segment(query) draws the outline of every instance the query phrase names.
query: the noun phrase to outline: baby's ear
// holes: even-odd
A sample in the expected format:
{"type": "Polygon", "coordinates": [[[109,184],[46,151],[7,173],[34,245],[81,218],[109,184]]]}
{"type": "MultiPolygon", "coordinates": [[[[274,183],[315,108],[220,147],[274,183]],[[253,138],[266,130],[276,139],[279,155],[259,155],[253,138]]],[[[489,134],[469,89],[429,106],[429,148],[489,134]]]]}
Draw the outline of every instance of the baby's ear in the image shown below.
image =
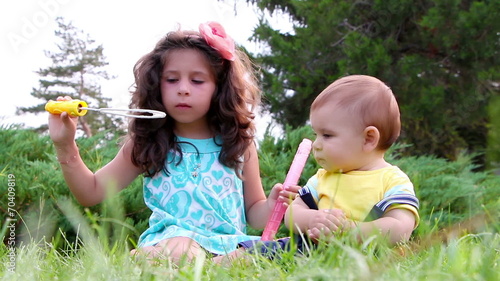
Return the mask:
{"type": "Polygon", "coordinates": [[[374,126],[369,126],[365,128],[363,132],[365,141],[364,139],[363,149],[367,152],[373,151],[377,148],[380,138],[380,133],[378,129],[374,126]]]}

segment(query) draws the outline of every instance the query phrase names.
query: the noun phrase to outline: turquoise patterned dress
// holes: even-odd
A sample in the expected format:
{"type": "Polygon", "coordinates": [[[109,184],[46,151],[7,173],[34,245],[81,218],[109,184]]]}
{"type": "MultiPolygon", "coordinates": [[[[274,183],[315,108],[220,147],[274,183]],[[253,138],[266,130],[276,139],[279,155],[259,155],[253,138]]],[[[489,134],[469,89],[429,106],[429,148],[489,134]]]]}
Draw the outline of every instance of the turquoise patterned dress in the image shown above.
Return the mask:
{"type": "Polygon", "coordinates": [[[246,224],[245,209],[243,197],[243,184],[233,170],[221,164],[218,159],[221,149],[212,139],[190,139],[177,137],[183,153],[183,160],[176,166],[181,156],[172,152],[168,154],[165,164],[169,173],[168,177],[164,172],[159,172],[153,178],[145,177],[143,186],[145,203],[153,212],[149,221],[149,228],[139,237],[139,247],[151,246],[156,244],[162,240],[174,237],[189,237],[201,245],[206,250],[218,255],[226,254],[235,250],[240,242],[251,240],[260,240],[259,236],[250,236],[246,234],[246,224]]]}

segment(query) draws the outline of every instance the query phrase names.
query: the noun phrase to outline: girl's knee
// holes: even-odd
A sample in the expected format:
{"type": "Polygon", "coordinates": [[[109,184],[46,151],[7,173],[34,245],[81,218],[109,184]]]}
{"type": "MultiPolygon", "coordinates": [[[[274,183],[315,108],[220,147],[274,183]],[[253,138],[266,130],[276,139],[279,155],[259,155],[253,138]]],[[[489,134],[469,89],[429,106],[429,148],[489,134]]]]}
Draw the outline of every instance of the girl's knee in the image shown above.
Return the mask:
{"type": "Polygon", "coordinates": [[[194,258],[201,252],[199,251],[204,251],[200,245],[192,239],[185,237],[177,237],[173,238],[167,239],[157,244],[170,252],[170,256],[174,258],[181,258],[184,256],[189,260],[194,258]]]}
{"type": "Polygon", "coordinates": [[[190,261],[194,259],[201,252],[206,253],[203,249],[198,243],[191,239],[186,237],[175,237],[160,241],[156,245],[152,246],[148,246],[136,249],[131,251],[130,254],[134,256],[139,255],[143,255],[149,259],[167,259],[177,263],[184,259],[190,261]]]}
{"type": "Polygon", "coordinates": [[[192,239],[185,237],[176,237],[167,239],[161,241],[154,246],[154,251],[161,254],[166,257],[173,260],[175,263],[183,259],[187,259],[189,261],[195,258],[201,251],[204,253],[204,251],[200,245],[192,239]]]}

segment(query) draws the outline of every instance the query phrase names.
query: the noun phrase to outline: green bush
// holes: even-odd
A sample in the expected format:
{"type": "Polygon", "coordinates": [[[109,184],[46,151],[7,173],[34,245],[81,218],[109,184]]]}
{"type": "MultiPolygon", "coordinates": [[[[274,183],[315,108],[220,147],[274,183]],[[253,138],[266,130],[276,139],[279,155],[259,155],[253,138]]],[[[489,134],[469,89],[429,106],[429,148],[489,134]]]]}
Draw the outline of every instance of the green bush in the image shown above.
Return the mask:
{"type": "MultiPolygon", "coordinates": [[[[65,182],[50,139],[47,135],[40,135],[33,131],[11,126],[0,128],[0,150],[3,157],[0,160],[0,194],[2,201],[0,208],[0,220],[4,223],[7,218],[7,183],[9,175],[13,175],[15,179],[15,209],[19,215],[17,222],[17,239],[25,242],[32,241],[39,241],[43,238],[48,241],[64,234],[66,242],[75,242],[76,231],[69,220],[61,211],[59,207],[60,202],[69,198],[75,205],[79,206],[71,194],[65,182]]],[[[136,227],[137,231],[130,233],[131,240],[137,240],[137,234],[146,227],[150,212],[143,202],[142,195],[142,179],[138,177],[129,187],[119,194],[115,200],[111,200],[108,204],[100,204],[90,208],[79,207],[82,213],[87,211],[98,219],[106,217],[106,209],[118,208],[123,205],[126,222],[136,227]]],[[[82,158],[91,170],[96,170],[112,159],[118,151],[117,139],[111,142],[102,142],[102,135],[97,135],[90,138],[78,138],[77,142],[82,158]]]]}
{"type": "Polygon", "coordinates": [[[497,174],[500,174],[500,96],[495,96],[491,101],[488,109],[490,121],[488,131],[488,142],[486,152],[487,166],[491,169],[496,169],[497,174]]]}
{"type": "MultiPolygon", "coordinates": [[[[267,194],[276,183],[283,183],[285,179],[296,152],[300,144],[304,138],[314,140],[314,135],[312,129],[308,126],[293,130],[288,127],[284,136],[279,138],[271,135],[267,131],[259,144],[259,161],[262,183],[267,194]]],[[[315,174],[319,166],[315,162],[311,153],[299,180],[299,185],[304,185],[309,177],[315,174]]]]}
{"type": "Polygon", "coordinates": [[[500,195],[500,177],[487,172],[473,172],[475,167],[472,163],[474,155],[461,154],[455,162],[431,156],[407,157],[396,159],[392,162],[404,170],[413,182],[417,196],[420,202],[421,227],[417,228],[417,233],[422,234],[436,227],[440,229],[451,226],[485,212],[498,213],[499,208],[498,199],[500,195]]]}

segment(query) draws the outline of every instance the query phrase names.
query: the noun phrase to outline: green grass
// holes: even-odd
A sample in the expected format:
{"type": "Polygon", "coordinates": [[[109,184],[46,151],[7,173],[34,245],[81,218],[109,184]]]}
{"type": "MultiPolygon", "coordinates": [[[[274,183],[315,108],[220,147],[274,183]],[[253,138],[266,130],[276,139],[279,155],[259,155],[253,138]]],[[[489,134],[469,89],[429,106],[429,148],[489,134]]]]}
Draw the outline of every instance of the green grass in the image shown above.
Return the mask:
{"type": "MultiPolygon", "coordinates": [[[[447,244],[439,244],[414,252],[407,246],[401,247],[406,250],[406,255],[401,255],[401,250],[379,245],[374,240],[363,245],[354,245],[342,240],[328,247],[321,247],[307,256],[297,256],[287,253],[279,260],[271,261],[261,257],[249,255],[246,262],[236,261],[229,266],[217,265],[203,257],[199,257],[195,261],[175,266],[166,261],[153,265],[143,260],[135,260],[129,257],[128,252],[125,248],[114,251],[108,251],[98,244],[83,246],[79,251],[71,250],[60,252],[50,244],[39,245],[32,243],[22,246],[18,249],[16,259],[17,263],[15,273],[6,272],[2,267],[2,280],[178,280],[392,280],[498,280],[500,268],[499,263],[500,235],[490,232],[464,236],[447,244]]],[[[2,247],[0,257],[4,260],[5,249],[2,247]]]]}
{"type": "MultiPolygon", "coordinates": [[[[129,256],[130,242],[127,233],[134,232],[133,228],[125,223],[119,217],[123,215],[119,207],[120,203],[114,199],[105,203],[104,209],[110,217],[97,217],[91,212],[82,213],[70,200],[60,200],[58,206],[77,231],[77,240],[73,242],[66,241],[62,232],[49,242],[37,241],[25,242],[17,247],[15,273],[8,270],[8,248],[3,243],[0,247],[1,275],[0,280],[251,280],[499,280],[500,264],[500,235],[498,231],[498,221],[482,227],[484,231],[475,234],[462,232],[456,237],[452,236],[452,229],[434,232],[430,231],[426,239],[416,239],[405,244],[394,247],[387,246],[379,236],[368,237],[362,244],[347,234],[328,244],[320,244],[317,249],[305,255],[298,255],[293,252],[283,253],[279,259],[271,260],[256,254],[248,254],[245,260],[237,260],[227,265],[215,264],[204,256],[200,256],[193,261],[175,265],[166,260],[159,260],[154,264],[142,258],[133,258],[129,256]]],[[[425,228],[432,222],[422,222],[425,228]]]]}

